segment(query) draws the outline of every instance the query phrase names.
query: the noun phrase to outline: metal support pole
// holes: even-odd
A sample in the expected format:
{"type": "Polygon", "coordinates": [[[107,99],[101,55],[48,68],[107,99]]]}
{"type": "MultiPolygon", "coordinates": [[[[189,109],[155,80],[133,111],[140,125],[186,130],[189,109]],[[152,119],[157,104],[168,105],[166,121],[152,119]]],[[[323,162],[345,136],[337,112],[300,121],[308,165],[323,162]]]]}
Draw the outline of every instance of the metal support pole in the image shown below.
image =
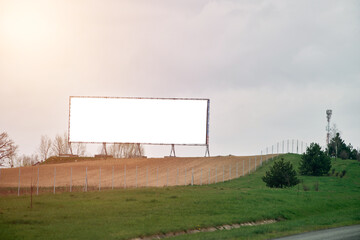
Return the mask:
{"type": "Polygon", "coordinates": [[[185,167],[185,171],[184,182],[185,187],[186,185],[186,169],[185,167]]]}
{"type": "Polygon", "coordinates": [[[136,189],[138,186],[138,180],[137,176],[138,174],[137,175],[138,171],[138,166],[136,166],[136,189]]]}
{"type": "Polygon", "coordinates": [[[169,169],[167,168],[166,182],[166,186],[168,186],[168,175],[169,169]]]}
{"type": "Polygon", "coordinates": [[[18,196],[20,196],[20,182],[21,170],[20,169],[21,169],[19,166],[19,171],[18,182],[18,196]]]}
{"type": "Polygon", "coordinates": [[[260,166],[262,166],[262,150],[261,152],[261,157],[260,162],[260,166]]]}
{"type": "Polygon", "coordinates": [[[282,140],[282,153],[284,153],[284,140],[282,140]]]}
{"type": "Polygon", "coordinates": [[[215,172],[215,183],[217,183],[217,178],[218,176],[217,171],[217,167],[216,165],[215,172]]]}
{"type": "Polygon", "coordinates": [[[54,186],[53,193],[55,194],[56,178],[56,166],[54,169],[54,186]]]}
{"type": "Polygon", "coordinates": [[[224,164],[223,167],[223,171],[222,182],[224,182],[224,164]]]}
{"type": "Polygon", "coordinates": [[[208,184],[210,184],[210,169],[209,167],[208,174],[208,184]]]}
{"type": "Polygon", "coordinates": [[[201,187],[202,185],[202,169],[201,167],[201,171],[200,182],[201,187]]]}
{"type": "Polygon", "coordinates": [[[88,179],[87,178],[87,168],[86,166],[86,170],[85,181],[85,192],[87,192],[88,179]]]}
{"type": "Polygon", "coordinates": [[[244,169],[245,165],[244,162],[246,161],[242,160],[243,162],[243,170],[242,168],[243,172],[243,177],[244,175],[244,169]]]}
{"type": "Polygon", "coordinates": [[[112,191],[114,188],[114,165],[112,168],[112,191]]]}
{"type": "Polygon", "coordinates": [[[158,168],[157,166],[156,173],[156,185],[159,186],[158,181],[158,168]]]}
{"type": "Polygon", "coordinates": [[[277,154],[279,154],[279,142],[277,142],[277,154]]]}
{"type": "Polygon", "coordinates": [[[148,166],[146,169],[146,187],[148,187],[148,166]]]}
{"type": "Polygon", "coordinates": [[[272,145],[272,161],[273,159],[274,149],[274,145],[272,145]]]}
{"type": "Polygon", "coordinates": [[[37,196],[39,192],[39,168],[38,166],[37,179],[37,196]]]}
{"type": "Polygon", "coordinates": [[[178,178],[179,180],[179,168],[177,168],[177,172],[176,185],[179,185],[178,178]]]}
{"type": "Polygon", "coordinates": [[[229,177],[231,180],[231,163],[229,166],[229,177]]]}
{"type": "Polygon", "coordinates": [[[70,192],[72,192],[72,166],[71,168],[70,171],[71,169],[70,174],[70,192]]]}
{"type": "Polygon", "coordinates": [[[236,178],[238,178],[238,162],[236,162],[236,178]]]}
{"type": "Polygon", "coordinates": [[[250,163],[251,159],[250,157],[249,160],[249,165],[248,166],[249,170],[249,174],[250,174],[250,170],[251,162],[250,163]]]}
{"type": "Polygon", "coordinates": [[[174,154],[173,157],[176,157],[175,151],[175,147],[174,144],[171,144],[171,148],[170,157],[172,156],[172,152],[174,154]]]}
{"type": "Polygon", "coordinates": [[[192,173],[191,184],[193,187],[194,183],[194,178],[193,169],[192,167],[192,173]]]}
{"type": "Polygon", "coordinates": [[[101,167],[99,167],[99,191],[101,191],[101,167]]]}
{"type": "Polygon", "coordinates": [[[292,139],[292,153],[294,153],[294,139],[292,139]]]}
{"type": "Polygon", "coordinates": [[[126,189],[126,165],[124,165],[124,189],[126,189]]]}
{"type": "Polygon", "coordinates": [[[256,165],[257,161],[256,160],[256,155],[255,158],[255,172],[256,170],[256,165]]]}
{"type": "Polygon", "coordinates": [[[297,145],[296,150],[298,155],[298,151],[299,145],[298,147],[299,143],[298,145],[298,138],[297,141],[297,145]]]}

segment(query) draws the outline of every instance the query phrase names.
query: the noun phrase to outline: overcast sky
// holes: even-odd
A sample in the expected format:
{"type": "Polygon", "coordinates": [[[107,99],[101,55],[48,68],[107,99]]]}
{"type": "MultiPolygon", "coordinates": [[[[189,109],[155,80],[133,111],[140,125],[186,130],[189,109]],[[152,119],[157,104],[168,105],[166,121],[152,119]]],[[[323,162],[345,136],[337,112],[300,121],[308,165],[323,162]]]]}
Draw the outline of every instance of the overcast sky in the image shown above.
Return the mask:
{"type": "MultiPolygon", "coordinates": [[[[68,129],[69,96],[160,97],[181,97],[210,98],[210,155],[236,155],[255,154],[283,139],[297,139],[307,142],[317,142],[325,146],[326,134],[326,109],[333,109],[332,123],[336,123],[345,141],[360,148],[360,1],[253,1],[162,0],[130,1],[68,1],[0,0],[0,132],[6,131],[19,147],[20,154],[31,154],[37,151],[41,135],[47,135],[52,138],[68,129]]],[[[202,156],[205,151],[203,147],[191,147],[176,148],[178,156],[202,156]]],[[[147,156],[163,156],[170,154],[170,146],[146,146],[147,156]]],[[[88,147],[90,152],[98,147],[88,147]]]]}

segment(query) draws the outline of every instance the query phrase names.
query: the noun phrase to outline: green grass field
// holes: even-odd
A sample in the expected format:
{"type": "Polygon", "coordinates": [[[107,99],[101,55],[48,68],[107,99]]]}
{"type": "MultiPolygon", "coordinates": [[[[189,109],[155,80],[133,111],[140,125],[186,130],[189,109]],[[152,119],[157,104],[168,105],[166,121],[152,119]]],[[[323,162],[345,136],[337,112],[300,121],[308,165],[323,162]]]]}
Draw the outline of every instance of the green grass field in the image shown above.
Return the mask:
{"type": "MultiPolygon", "coordinates": [[[[118,190],[108,190],[99,192],[75,193],[45,194],[33,197],[33,208],[30,208],[30,196],[6,196],[0,198],[0,239],[127,239],[135,237],[211,226],[269,219],[276,219],[280,222],[267,225],[242,227],[237,229],[179,236],[174,239],[264,239],[312,230],[360,223],[360,163],[356,161],[335,159],[331,162],[337,173],[346,169],[346,175],[342,178],[334,176],[312,177],[299,177],[304,182],[290,189],[271,189],[266,187],[261,178],[272,163],[267,164],[248,176],[226,182],[211,185],[161,188],[149,188],[118,190]],[[319,190],[315,191],[315,184],[318,182],[319,190]],[[310,191],[304,191],[304,184],[310,191]]],[[[291,161],[296,168],[300,159],[300,155],[288,154],[283,157],[291,161]]]]}

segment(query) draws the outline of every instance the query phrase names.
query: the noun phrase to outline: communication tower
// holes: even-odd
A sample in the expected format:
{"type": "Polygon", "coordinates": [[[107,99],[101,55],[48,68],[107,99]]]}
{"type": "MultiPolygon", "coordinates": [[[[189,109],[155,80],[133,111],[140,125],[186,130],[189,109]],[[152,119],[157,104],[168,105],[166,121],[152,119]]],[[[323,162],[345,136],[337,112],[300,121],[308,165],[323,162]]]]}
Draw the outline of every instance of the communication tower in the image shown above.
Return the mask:
{"type": "Polygon", "coordinates": [[[330,142],[330,121],[332,114],[332,110],[328,109],[327,111],[326,109],[327,123],[328,123],[326,128],[327,134],[326,144],[328,145],[330,142]]]}

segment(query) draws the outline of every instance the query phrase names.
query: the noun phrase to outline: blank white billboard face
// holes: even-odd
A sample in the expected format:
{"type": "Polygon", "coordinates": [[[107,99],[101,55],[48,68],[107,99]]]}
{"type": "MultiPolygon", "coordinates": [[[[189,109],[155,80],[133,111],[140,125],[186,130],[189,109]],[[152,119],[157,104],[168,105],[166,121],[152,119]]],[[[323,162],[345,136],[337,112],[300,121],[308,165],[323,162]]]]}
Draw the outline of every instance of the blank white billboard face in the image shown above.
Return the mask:
{"type": "Polygon", "coordinates": [[[174,144],[203,145],[207,144],[208,99],[162,99],[140,98],[111,98],[89,97],[70,97],[69,134],[69,142],[118,143],[137,143],[160,144],[174,144]]]}

